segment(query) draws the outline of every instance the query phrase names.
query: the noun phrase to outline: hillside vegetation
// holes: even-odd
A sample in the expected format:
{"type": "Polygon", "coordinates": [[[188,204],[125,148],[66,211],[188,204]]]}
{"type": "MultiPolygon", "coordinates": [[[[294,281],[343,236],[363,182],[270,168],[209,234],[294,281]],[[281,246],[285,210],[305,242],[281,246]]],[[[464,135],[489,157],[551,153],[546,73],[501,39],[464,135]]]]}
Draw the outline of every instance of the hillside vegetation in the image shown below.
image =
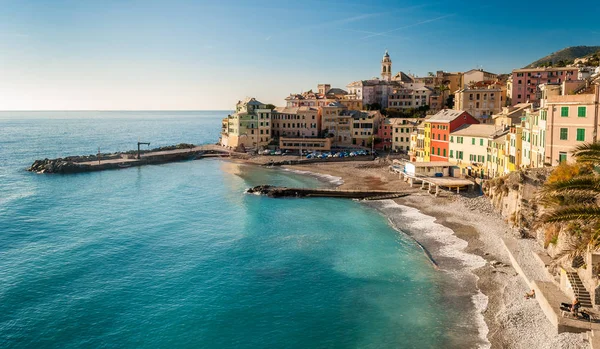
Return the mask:
{"type": "Polygon", "coordinates": [[[600,52],[600,46],[576,46],[563,49],[537,60],[526,66],[525,68],[539,67],[550,66],[565,66],[569,64],[572,64],[575,59],[593,55],[594,54],[598,55],[598,52],[600,52]]]}

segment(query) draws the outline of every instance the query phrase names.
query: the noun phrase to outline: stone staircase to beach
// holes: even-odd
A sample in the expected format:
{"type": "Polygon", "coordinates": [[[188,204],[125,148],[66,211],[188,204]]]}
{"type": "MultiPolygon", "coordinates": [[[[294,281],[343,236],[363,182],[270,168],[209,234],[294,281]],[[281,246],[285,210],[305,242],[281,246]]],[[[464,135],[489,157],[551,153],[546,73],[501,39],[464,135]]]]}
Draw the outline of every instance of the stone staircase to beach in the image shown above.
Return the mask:
{"type": "Polygon", "coordinates": [[[578,298],[580,302],[582,307],[592,308],[591,298],[589,293],[583,284],[576,271],[567,271],[566,274],[569,281],[576,297],[578,298]]]}

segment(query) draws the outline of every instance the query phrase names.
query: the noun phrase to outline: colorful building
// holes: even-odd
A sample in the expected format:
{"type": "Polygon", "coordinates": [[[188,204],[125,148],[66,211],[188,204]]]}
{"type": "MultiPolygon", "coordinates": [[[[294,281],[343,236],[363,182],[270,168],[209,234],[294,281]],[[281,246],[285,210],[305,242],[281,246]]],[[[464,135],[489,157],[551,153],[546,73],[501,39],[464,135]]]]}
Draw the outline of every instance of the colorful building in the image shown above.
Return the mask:
{"type": "Polygon", "coordinates": [[[426,143],[430,144],[430,161],[448,161],[449,155],[449,147],[450,133],[465,124],[478,124],[479,122],[468,113],[461,110],[455,110],[445,109],[433,115],[425,121],[426,143]],[[428,127],[430,130],[429,137],[427,134],[428,127]],[[427,138],[429,138],[429,142],[427,142],[427,138]]]}
{"type": "Polygon", "coordinates": [[[416,131],[417,127],[424,119],[420,118],[392,118],[394,119],[389,119],[393,128],[392,139],[392,145],[391,149],[397,152],[407,153],[410,151],[411,139],[411,134],[416,131]]]}
{"type": "Polygon", "coordinates": [[[318,108],[303,106],[301,107],[279,107],[274,109],[272,113],[272,138],[287,137],[318,137],[321,127],[321,122],[318,108]]]}
{"type": "Polygon", "coordinates": [[[392,149],[393,139],[393,131],[395,119],[383,118],[378,126],[377,134],[377,138],[375,143],[374,148],[378,150],[383,150],[387,151],[392,149]]]}
{"type": "Polygon", "coordinates": [[[462,89],[471,84],[486,81],[492,81],[498,78],[497,74],[492,73],[485,71],[482,69],[472,69],[468,71],[461,74],[461,84],[457,89],[462,89]]]}
{"type": "Polygon", "coordinates": [[[492,123],[492,115],[501,112],[506,100],[506,87],[499,82],[491,81],[476,82],[455,92],[455,101],[454,110],[464,110],[474,117],[482,123],[492,123]]]}
{"type": "Polygon", "coordinates": [[[485,167],[485,174],[488,178],[492,178],[503,175],[508,173],[507,168],[507,161],[508,157],[507,146],[507,141],[509,130],[509,128],[505,128],[496,131],[496,132],[488,137],[488,143],[485,167]]]}
{"type": "Polygon", "coordinates": [[[590,89],[590,93],[570,95],[564,94],[564,88],[560,94],[556,94],[556,89],[552,90],[544,91],[545,98],[540,113],[540,119],[547,123],[547,136],[545,139],[545,162],[553,166],[565,161],[569,162],[573,161],[571,151],[578,145],[588,142],[597,142],[598,126],[600,115],[599,107],[600,97],[600,89],[597,84],[590,89]]]}
{"type": "Polygon", "coordinates": [[[352,116],[352,144],[362,146],[364,147],[371,146],[375,138],[380,123],[383,117],[380,111],[353,111],[349,110],[345,112],[352,116]]]}
{"type": "Polygon", "coordinates": [[[488,151],[488,143],[489,137],[497,131],[497,127],[493,125],[483,124],[465,124],[450,133],[449,154],[449,162],[455,164],[460,168],[461,174],[476,177],[484,177],[486,169],[485,165],[488,151]]]}
{"type": "Polygon", "coordinates": [[[502,112],[492,115],[493,123],[497,126],[509,126],[513,125],[520,124],[522,117],[524,117],[527,110],[532,110],[533,106],[531,103],[522,103],[512,106],[506,106],[502,107],[502,112]]]}
{"type": "Polygon", "coordinates": [[[331,148],[331,138],[320,138],[316,137],[306,138],[282,137],[279,140],[279,146],[281,150],[288,150],[300,153],[305,151],[309,152],[316,151],[329,151],[331,148]]]}
{"type": "Polygon", "coordinates": [[[521,103],[528,102],[532,103],[536,106],[539,106],[540,93],[538,86],[542,84],[556,83],[560,84],[565,81],[573,80],[577,80],[578,68],[574,67],[558,67],[554,68],[532,68],[516,69],[512,71],[512,87],[511,104],[514,105],[521,103]]]}
{"type": "Polygon", "coordinates": [[[326,106],[319,108],[319,112],[321,121],[321,129],[324,133],[323,136],[332,138],[332,145],[337,146],[350,146],[352,143],[352,116],[345,112],[349,109],[344,105],[338,102],[333,102],[326,106]]]}
{"type": "Polygon", "coordinates": [[[516,171],[520,169],[522,165],[522,128],[515,124],[515,125],[510,126],[509,132],[507,136],[508,146],[508,155],[507,162],[506,166],[509,172],[516,171]]]}
{"type": "Polygon", "coordinates": [[[243,148],[248,149],[255,149],[266,146],[270,141],[272,137],[271,130],[271,117],[272,112],[265,104],[258,101],[254,98],[248,98],[243,101],[237,101],[235,112],[227,117],[227,119],[222,121],[222,131],[220,141],[221,145],[235,149],[243,148]]]}
{"type": "Polygon", "coordinates": [[[433,92],[431,88],[419,83],[406,83],[402,88],[396,89],[388,96],[388,102],[386,107],[390,109],[404,110],[407,109],[414,109],[429,105],[430,98],[433,92]]]}

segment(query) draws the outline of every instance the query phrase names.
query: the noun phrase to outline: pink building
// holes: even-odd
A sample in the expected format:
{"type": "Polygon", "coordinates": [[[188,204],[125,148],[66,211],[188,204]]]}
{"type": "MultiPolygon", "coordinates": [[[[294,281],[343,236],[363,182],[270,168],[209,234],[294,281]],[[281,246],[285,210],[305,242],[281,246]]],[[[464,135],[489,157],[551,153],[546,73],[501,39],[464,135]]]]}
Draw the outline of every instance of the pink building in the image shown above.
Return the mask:
{"type": "Polygon", "coordinates": [[[539,84],[560,83],[571,80],[577,80],[578,68],[574,67],[557,67],[555,68],[531,68],[517,69],[512,71],[512,85],[511,106],[521,103],[530,102],[539,107],[538,88],[539,84]]]}
{"type": "Polygon", "coordinates": [[[598,138],[600,112],[599,108],[600,98],[600,85],[591,85],[589,93],[572,95],[565,94],[564,90],[558,95],[559,89],[555,88],[544,92],[546,98],[540,110],[540,120],[547,123],[544,139],[545,147],[545,163],[554,166],[564,161],[573,162],[572,151],[576,146],[585,143],[596,142],[598,138]]]}
{"type": "Polygon", "coordinates": [[[380,140],[374,146],[375,149],[380,150],[388,150],[392,148],[393,134],[393,120],[395,119],[390,119],[386,118],[380,122],[377,132],[377,136],[380,140]]]}

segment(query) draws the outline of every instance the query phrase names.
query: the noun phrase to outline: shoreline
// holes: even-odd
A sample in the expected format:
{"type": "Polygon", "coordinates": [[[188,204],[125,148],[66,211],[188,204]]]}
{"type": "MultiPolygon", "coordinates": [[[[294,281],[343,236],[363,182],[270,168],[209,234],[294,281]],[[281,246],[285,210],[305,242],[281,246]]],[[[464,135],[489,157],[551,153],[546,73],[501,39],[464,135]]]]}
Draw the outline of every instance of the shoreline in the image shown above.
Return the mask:
{"type": "Polygon", "coordinates": [[[474,320],[477,324],[481,348],[496,348],[539,349],[551,347],[560,348],[585,348],[588,344],[578,335],[570,333],[558,334],[537,303],[525,300],[523,294],[530,289],[513,268],[502,244],[502,237],[516,236],[516,233],[494,209],[488,199],[482,196],[468,198],[444,191],[439,197],[434,197],[406,184],[395,175],[388,172],[387,165],[370,162],[340,163],[282,166],[285,170],[318,178],[339,177],[342,182],[338,187],[344,189],[360,188],[367,189],[403,190],[412,194],[406,197],[365,204],[374,208],[387,218],[393,228],[413,238],[435,262],[442,272],[472,275],[471,303],[476,312],[474,320]],[[449,233],[446,240],[436,239],[433,232],[429,238],[426,233],[411,231],[410,223],[394,224],[394,218],[401,222],[406,219],[406,210],[414,210],[431,224],[447,229],[449,233]],[[470,264],[464,263],[465,255],[473,259],[470,264]],[[448,247],[448,239],[458,241],[452,241],[453,246],[448,247]],[[463,254],[462,258],[457,258],[456,254],[463,254]],[[396,205],[390,211],[390,205],[396,205]]]}

